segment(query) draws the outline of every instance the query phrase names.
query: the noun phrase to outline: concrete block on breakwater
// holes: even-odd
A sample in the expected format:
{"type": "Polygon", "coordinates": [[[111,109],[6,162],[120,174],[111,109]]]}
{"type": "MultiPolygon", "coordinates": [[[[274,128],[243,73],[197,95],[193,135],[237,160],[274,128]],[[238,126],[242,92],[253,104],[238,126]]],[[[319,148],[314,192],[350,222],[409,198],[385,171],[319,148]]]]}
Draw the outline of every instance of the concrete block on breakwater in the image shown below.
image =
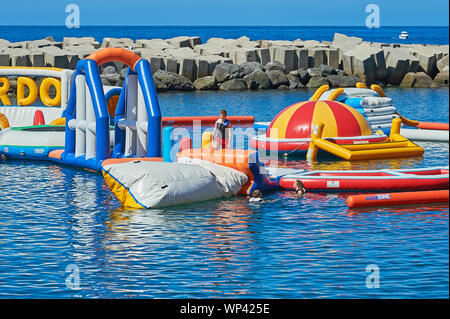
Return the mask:
{"type": "Polygon", "coordinates": [[[79,38],[75,37],[64,37],[63,40],[63,47],[64,49],[68,48],[77,47],[82,47],[87,46],[92,47],[97,50],[100,46],[99,42],[94,39],[96,38],[90,37],[83,37],[79,38]]]}
{"type": "MultiPolygon", "coordinates": [[[[244,36],[236,39],[211,38],[204,44],[198,36],[180,36],[168,39],[139,39],[135,41],[129,38],[104,38],[101,43],[92,37],[65,37],[60,43],[51,37],[33,41],[12,42],[0,39],[0,65],[21,66],[49,66],[74,69],[77,62],[100,48],[123,47],[131,50],[150,62],[154,74],[159,70],[180,75],[190,82],[208,77],[214,76],[214,85],[209,78],[197,85],[203,89],[218,89],[224,82],[239,78],[244,80],[227,83],[224,88],[240,88],[244,82],[248,88],[298,88],[306,86],[314,87],[322,83],[328,83],[332,86],[340,86],[360,80],[368,84],[375,83],[383,85],[400,85],[406,74],[423,72],[433,80],[439,73],[439,83],[446,83],[445,75],[448,70],[449,45],[429,45],[369,42],[357,37],[336,33],[332,41],[300,40],[253,40],[244,36]],[[237,75],[233,73],[223,75],[224,68],[239,69],[237,75]],[[259,68],[252,69],[252,63],[260,64],[259,68]],[[281,71],[285,77],[278,72],[268,72],[273,70],[281,71]],[[334,70],[331,74],[327,68],[334,70]],[[232,65],[225,68],[224,64],[232,65]]],[[[121,84],[122,78],[109,74],[105,82],[121,84]]],[[[125,66],[118,62],[111,62],[118,75],[125,66]]],[[[162,90],[170,90],[177,86],[166,85],[162,90]]],[[[179,78],[164,76],[165,81],[179,78]]]]}
{"type": "Polygon", "coordinates": [[[438,61],[437,62],[437,66],[440,72],[448,72],[449,70],[449,57],[448,55],[442,58],[438,61]]]}

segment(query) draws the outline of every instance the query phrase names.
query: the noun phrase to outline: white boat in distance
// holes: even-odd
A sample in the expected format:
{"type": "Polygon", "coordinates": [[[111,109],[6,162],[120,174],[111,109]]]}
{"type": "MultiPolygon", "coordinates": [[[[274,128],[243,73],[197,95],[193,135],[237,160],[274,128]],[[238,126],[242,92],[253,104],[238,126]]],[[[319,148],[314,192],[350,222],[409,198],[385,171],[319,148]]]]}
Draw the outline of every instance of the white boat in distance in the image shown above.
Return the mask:
{"type": "Polygon", "coordinates": [[[409,38],[409,34],[405,31],[402,31],[400,35],[399,34],[399,39],[407,39],[409,38]]]}

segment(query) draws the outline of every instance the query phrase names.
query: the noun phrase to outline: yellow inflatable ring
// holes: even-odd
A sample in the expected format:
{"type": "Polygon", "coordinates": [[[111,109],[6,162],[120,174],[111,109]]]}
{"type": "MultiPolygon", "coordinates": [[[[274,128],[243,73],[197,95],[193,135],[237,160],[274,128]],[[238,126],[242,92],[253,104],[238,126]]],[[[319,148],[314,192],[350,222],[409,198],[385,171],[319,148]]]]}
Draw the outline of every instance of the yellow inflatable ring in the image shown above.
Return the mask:
{"type": "Polygon", "coordinates": [[[10,127],[10,126],[9,122],[7,118],[4,114],[0,113],[0,129],[3,130],[9,127],[10,127]]]}
{"type": "Polygon", "coordinates": [[[31,78],[27,77],[19,77],[17,81],[17,105],[27,106],[31,105],[36,101],[38,94],[38,89],[36,84],[31,78]],[[23,96],[25,95],[25,86],[27,86],[29,90],[29,93],[27,97],[23,96]]]}
{"type": "Polygon", "coordinates": [[[49,106],[60,106],[61,102],[61,82],[59,79],[53,78],[45,78],[42,82],[40,88],[40,97],[44,105],[49,106]],[[51,86],[54,86],[56,90],[56,96],[52,99],[49,94],[49,90],[51,86]]]}
{"type": "Polygon", "coordinates": [[[3,105],[11,105],[11,103],[7,95],[7,91],[8,92],[10,88],[10,84],[9,80],[5,77],[0,77],[0,84],[2,84],[2,86],[0,86],[0,101],[1,101],[3,105]]]}

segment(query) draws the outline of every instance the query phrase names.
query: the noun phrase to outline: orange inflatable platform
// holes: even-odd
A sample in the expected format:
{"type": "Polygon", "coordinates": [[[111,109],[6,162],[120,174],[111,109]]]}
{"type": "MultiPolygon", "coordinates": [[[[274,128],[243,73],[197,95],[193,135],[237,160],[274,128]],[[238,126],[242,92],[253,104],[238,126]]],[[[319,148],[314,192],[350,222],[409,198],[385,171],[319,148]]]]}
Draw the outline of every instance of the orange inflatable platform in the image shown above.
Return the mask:
{"type": "Polygon", "coordinates": [[[252,150],[232,149],[222,149],[216,150],[209,148],[205,148],[201,149],[188,149],[178,153],[177,156],[178,159],[183,157],[199,159],[203,160],[235,169],[247,175],[248,179],[247,183],[240,190],[239,194],[249,195],[256,189],[263,191],[275,190],[277,186],[275,182],[270,180],[264,172],[264,166],[259,160],[257,152],[252,150]]]}

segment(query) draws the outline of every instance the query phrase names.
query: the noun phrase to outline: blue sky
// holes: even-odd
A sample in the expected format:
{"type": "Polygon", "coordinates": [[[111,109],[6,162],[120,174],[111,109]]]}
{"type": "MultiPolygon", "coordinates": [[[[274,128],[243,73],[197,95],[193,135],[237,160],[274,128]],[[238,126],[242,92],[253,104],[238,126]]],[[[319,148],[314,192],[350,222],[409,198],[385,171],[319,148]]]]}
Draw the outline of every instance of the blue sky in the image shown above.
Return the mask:
{"type": "Polygon", "coordinates": [[[9,1],[2,6],[2,17],[0,25],[64,25],[67,14],[65,10],[66,5],[73,3],[80,7],[81,25],[234,25],[300,25],[319,26],[323,25],[334,26],[363,26],[367,15],[365,9],[368,4],[374,3],[380,7],[381,26],[449,26],[449,4],[447,0],[371,0],[367,1],[355,0],[239,0],[123,0],[61,0],[21,0],[17,2],[9,1]]]}

